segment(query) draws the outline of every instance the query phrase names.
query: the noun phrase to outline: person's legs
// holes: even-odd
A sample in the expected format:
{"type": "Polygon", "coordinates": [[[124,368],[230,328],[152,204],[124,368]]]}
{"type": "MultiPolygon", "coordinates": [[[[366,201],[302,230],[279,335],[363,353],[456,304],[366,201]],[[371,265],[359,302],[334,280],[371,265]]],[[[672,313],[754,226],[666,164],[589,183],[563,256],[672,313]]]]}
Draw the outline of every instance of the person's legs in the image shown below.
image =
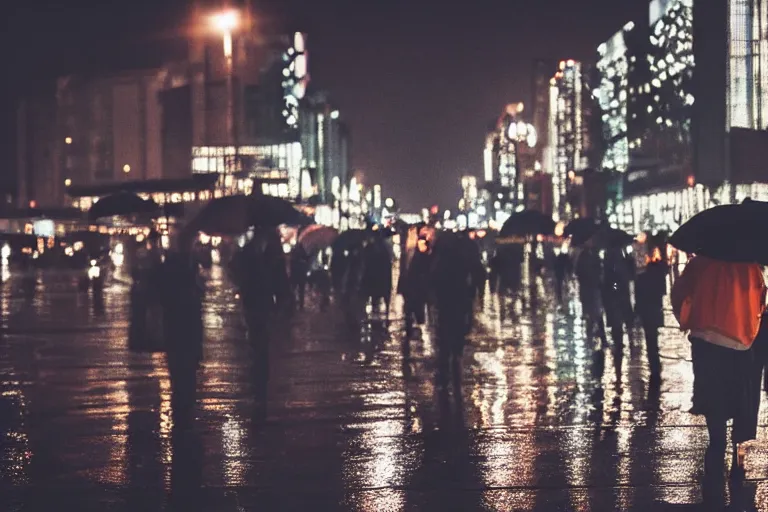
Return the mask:
{"type": "Polygon", "coordinates": [[[595,320],[598,336],[601,342],[601,348],[605,348],[607,345],[607,339],[604,319],[600,313],[595,320]]]}
{"type": "Polygon", "coordinates": [[[646,342],[646,348],[649,366],[652,375],[658,375],[661,370],[659,347],[658,340],[658,328],[650,322],[643,318],[642,321],[646,342]]]}
{"type": "Polygon", "coordinates": [[[406,300],[404,306],[405,327],[405,331],[406,337],[410,337],[412,333],[413,329],[413,306],[410,300],[406,300]]]}
{"type": "Polygon", "coordinates": [[[624,332],[622,323],[617,325],[614,325],[610,327],[611,333],[611,337],[613,342],[616,347],[623,347],[623,342],[624,332]]]}
{"type": "Polygon", "coordinates": [[[724,459],[726,447],[727,431],[727,419],[707,416],[706,421],[709,438],[709,444],[705,456],[705,473],[709,474],[722,473],[724,466],[724,459]]]}
{"type": "Polygon", "coordinates": [[[720,506],[724,504],[725,489],[724,466],[724,455],[726,444],[727,420],[723,418],[707,416],[706,419],[709,436],[709,445],[706,451],[704,465],[704,479],[702,485],[702,490],[705,506],[709,506],[713,510],[720,510],[720,506]]]}

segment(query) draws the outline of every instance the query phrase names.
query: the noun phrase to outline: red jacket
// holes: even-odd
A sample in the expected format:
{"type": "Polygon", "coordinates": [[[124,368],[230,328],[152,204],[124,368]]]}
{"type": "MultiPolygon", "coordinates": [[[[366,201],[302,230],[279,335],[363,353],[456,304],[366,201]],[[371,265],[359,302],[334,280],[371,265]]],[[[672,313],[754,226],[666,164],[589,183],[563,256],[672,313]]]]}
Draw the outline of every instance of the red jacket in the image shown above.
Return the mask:
{"type": "Polygon", "coordinates": [[[691,335],[715,344],[738,350],[747,350],[754,340],[759,329],[761,316],[765,307],[765,297],[766,289],[760,265],[753,263],[730,263],[712,259],[698,255],[691,260],[673,286],[671,297],[674,313],[679,322],[682,330],[691,330],[691,335]]]}

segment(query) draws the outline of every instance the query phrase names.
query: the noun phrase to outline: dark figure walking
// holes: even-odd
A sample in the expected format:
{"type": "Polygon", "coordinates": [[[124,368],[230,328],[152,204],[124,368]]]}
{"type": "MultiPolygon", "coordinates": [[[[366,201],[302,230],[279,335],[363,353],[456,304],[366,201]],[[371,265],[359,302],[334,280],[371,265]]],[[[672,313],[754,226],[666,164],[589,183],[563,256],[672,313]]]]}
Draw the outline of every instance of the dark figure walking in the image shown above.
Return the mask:
{"type": "Polygon", "coordinates": [[[596,330],[601,343],[601,348],[607,346],[607,341],[601,299],[602,277],[602,263],[596,249],[589,243],[578,257],[576,265],[576,274],[579,285],[579,295],[583,311],[583,315],[586,321],[586,334],[591,342],[596,330]]]}
{"type": "Polygon", "coordinates": [[[370,299],[375,312],[379,309],[382,299],[385,305],[385,314],[384,321],[385,325],[389,315],[392,287],[392,263],[390,254],[384,240],[378,237],[374,237],[363,250],[363,268],[360,291],[364,299],[370,299]]]}
{"type": "Polygon", "coordinates": [[[760,265],[750,263],[732,263],[696,256],[690,261],[672,289],[672,303],[675,315],[682,330],[690,330],[690,337],[694,378],[693,389],[693,414],[704,414],[709,434],[709,445],[705,457],[704,498],[718,506],[722,505],[724,490],[724,453],[727,448],[727,421],[733,418],[732,444],[732,477],[742,476],[738,444],[756,438],[758,399],[752,395],[759,390],[759,383],[752,382],[757,376],[754,351],[750,349],[758,333],[760,319],[764,309],[766,290],[760,265]]]}
{"type": "Polygon", "coordinates": [[[570,257],[566,249],[560,249],[554,260],[555,292],[557,300],[559,304],[563,304],[563,292],[567,276],[572,272],[572,265],[570,257]]]}
{"type": "Polygon", "coordinates": [[[421,325],[425,323],[426,317],[425,312],[428,299],[429,287],[429,276],[432,260],[429,251],[429,244],[426,239],[422,238],[418,241],[416,250],[407,267],[401,275],[399,282],[399,293],[403,296],[404,302],[405,328],[406,337],[409,339],[413,336],[414,324],[421,325]]]}
{"type": "Polygon", "coordinates": [[[522,244],[515,243],[504,247],[499,254],[500,258],[499,271],[499,293],[509,293],[512,298],[516,297],[520,289],[522,278],[522,266],[524,259],[524,248],[522,244]]]}
{"type": "Polygon", "coordinates": [[[661,248],[657,248],[651,251],[644,270],[637,275],[635,283],[636,311],[641,321],[645,336],[648,361],[652,376],[659,376],[661,368],[659,350],[659,328],[664,325],[663,312],[663,298],[667,292],[666,280],[668,269],[666,262],[658,256],[662,253],[661,248]]]}
{"type": "Polygon", "coordinates": [[[170,253],[161,267],[159,282],[162,299],[164,333],[172,395],[171,400],[174,424],[183,427],[190,425],[194,417],[194,410],[196,398],[196,376],[202,357],[202,338],[203,332],[201,307],[201,294],[197,282],[197,269],[193,266],[191,256],[187,254],[170,253]]]}
{"type": "Polygon", "coordinates": [[[299,309],[304,309],[305,299],[305,295],[307,284],[309,268],[310,267],[309,256],[300,244],[293,249],[290,255],[290,280],[292,291],[292,297],[296,303],[299,309]]]}
{"type": "Polygon", "coordinates": [[[435,247],[435,260],[431,277],[437,312],[438,376],[445,382],[451,372],[454,377],[454,387],[460,388],[461,364],[466,337],[470,330],[472,322],[474,290],[472,283],[472,266],[461,249],[460,240],[451,234],[442,234],[435,247]]]}
{"type": "Polygon", "coordinates": [[[603,301],[607,324],[611,331],[611,336],[615,348],[620,349],[623,345],[623,339],[625,327],[627,334],[631,333],[634,317],[631,300],[630,283],[633,277],[630,262],[622,248],[609,247],[606,251],[603,266],[603,301]]]}

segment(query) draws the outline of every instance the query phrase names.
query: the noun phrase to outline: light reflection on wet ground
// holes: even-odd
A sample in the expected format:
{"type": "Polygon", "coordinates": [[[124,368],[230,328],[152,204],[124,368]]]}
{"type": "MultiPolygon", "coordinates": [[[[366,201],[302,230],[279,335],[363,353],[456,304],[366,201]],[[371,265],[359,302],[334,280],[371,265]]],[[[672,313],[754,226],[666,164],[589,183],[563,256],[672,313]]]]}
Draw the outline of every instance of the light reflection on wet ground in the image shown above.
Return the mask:
{"type": "MultiPolygon", "coordinates": [[[[266,396],[266,413],[259,406],[263,399],[254,383],[241,319],[233,291],[215,268],[208,283],[204,319],[207,332],[204,366],[199,375],[198,419],[193,433],[175,432],[170,411],[170,386],[163,355],[127,352],[127,287],[118,283],[107,288],[102,305],[60,278],[47,275],[34,298],[25,297],[12,278],[0,292],[4,321],[0,349],[0,494],[10,510],[98,509],[137,510],[324,510],[666,510],[667,506],[697,503],[706,430],[701,419],[689,414],[691,379],[688,345],[669,316],[662,334],[662,382],[652,386],[640,329],[618,354],[608,349],[598,358],[584,338],[578,303],[569,303],[562,312],[543,297],[533,311],[530,300],[514,301],[486,295],[465,355],[460,394],[435,384],[434,342],[428,330],[404,352],[396,299],[392,326],[349,330],[343,313],[334,308],[322,314],[311,306],[272,334],[272,380],[266,396]]],[[[758,441],[750,447],[746,462],[749,498],[768,510],[768,414],[763,406],[758,441]]]]}

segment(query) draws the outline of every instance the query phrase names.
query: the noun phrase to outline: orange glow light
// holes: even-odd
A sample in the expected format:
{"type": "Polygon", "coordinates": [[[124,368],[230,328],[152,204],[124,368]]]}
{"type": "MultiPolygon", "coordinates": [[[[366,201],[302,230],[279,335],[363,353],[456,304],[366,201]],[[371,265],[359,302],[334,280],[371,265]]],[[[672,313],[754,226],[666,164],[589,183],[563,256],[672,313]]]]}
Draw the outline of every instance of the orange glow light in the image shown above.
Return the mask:
{"type": "Polygon", "coordinates": [[[216,14],[211,17],[211,25],[217,30],[223,33],[227,33],[236,29],[239,24],[239,15],[237,11],[233,10],[229,10],[216,14]]]}

